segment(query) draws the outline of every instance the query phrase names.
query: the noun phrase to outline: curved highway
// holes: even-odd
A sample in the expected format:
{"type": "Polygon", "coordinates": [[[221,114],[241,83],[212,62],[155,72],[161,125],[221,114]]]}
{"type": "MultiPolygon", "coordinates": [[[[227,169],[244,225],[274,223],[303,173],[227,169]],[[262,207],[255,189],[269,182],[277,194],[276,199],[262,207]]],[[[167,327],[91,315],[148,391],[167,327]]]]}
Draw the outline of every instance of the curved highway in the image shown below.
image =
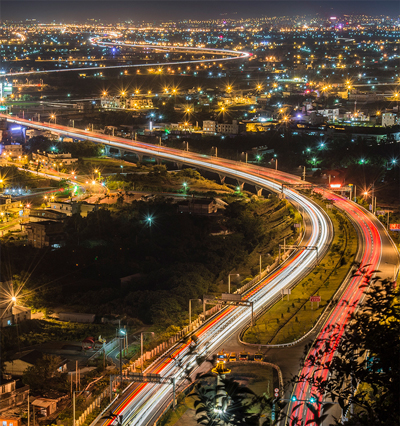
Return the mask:
{"type": "MultiPolygon", "coordinates": [[[[255,313],[268,302],[281,294],[281,290],[307,274],[317,261],[318,253],[321,257],[331,242],[331,230],[329,221],[321,209],[312,202],[292,189],[282,186],[282,183],[301,183],[299,178],[279,171],[226,160],[163,147],[51,124],[34,122],[0,114],[0,119],[2,118],[20,125],[43,130],[48,130],[72,137],[106,144],[113,147],[167,160],[184,163],[236,178],[240,181],[247,182],[270,191],[283,192],[286,198],[302,211],[307,225],[302,245],[318,246],[318,252],[307,250],[297,252],[276,271],[261,282],[243,297],[253,302],[255,313]]],[[[199,348],[196,354],[190,352],[189,344],[179,343],[150,366],[146,371],[176,378],[178,388],[185,380],[186,375],[185,368],[196,367],[196,357],[214,352],[230,336],[235,333],[250,320],[250,308],[229,306],[201,326],[195,333],[199,339],[199,348]]],[[[171,386],[152,384],[135,384],[112,406],[113,412],[124,416],[124,424],[144,425],[149,423],[157,413],[171,398],[171,386]]],[[[107,420],[103,424],[107,426],[113,421],[107,420]]]]}
{"type": "MultiPolygon", "coordinates": [[[[383,279],[395,280],[399,265],[399,253],[390,237],[381,223],[376,217],[355,203],[326,191],[321,190],[321,195],[328,200],[332,201],[337,208],[345,212],[356,228],[360,240],[356,261],[365,266],[362,271],[369,276],[373,271],[380,270],[377,274],[383,279]]],[[[297,423],[292,424],[305,424],[316,425],[311,421],[314,417],[312,412],[306,407],[305,401],[310,401],[311,396],[316,401],[312,404],[320,413],[324,400],[324,395],[320,395],[316,387],[311,385],[307,379],[327,380],[329,371],[316,366],[313,360],[317,358],[320,364],[327,365],[332,359],[334,355],[334,350],[328,350],[320,357],[319,352],[325,345],[320,343],[312,347],[306,357],[304,366],[299,373],[301,380],[293,389],[291,401],[288,406],[287,416],[297,423]],[[298,400],[292,402],[292,398],[298,400]]],[[[358,307],[363,298],[365,281],[364,275],[349,277],[347,286],[316,339],[316,342],[329,342],[330,348],[337,348],[351,315],[358,307]]],[[[333,409],[336,418],[340,418],[341,414],[338,405],[333,409]]]]}
{"type": "Polygon", "coordinates": [[[79,71],[85,71],[111,69],[150,67],[168,66],[194,64],[201,64],[211,62],[220,62],[245,59],[253,55],[251,53],[232,50],[210,48],[183,46],[148,44],[136,44],[117,41],[111,42],[102,40],[106,37],[90,37],[90,42],[94,45],[109,47],[116,46],[116,45],[124,47],[149,49],[150,50],[166,50],[171,51],[176,50],[199,53],[224,55],[224,57],[197,60],[165,62],[159,63],[130,64],[86,67],[81,67],[47,70],[38,70],[22,71],[11,73],[6,73],[0,74],[0,76],[11,76],[15,77],[19,75],[27,75],[64,72],[79,71]]]}
{"type": "MultiPolygon", "coordinates": [[[[325,216],[315,204],[295,191],[282,185],[282,183],[297,184],[302,183],[298,177],[278,171],[236,162],[153,145],[57,125],[34,122],[0,114],[0,118],[25,126],[45,130],[51,130],[63,135],[81,139],[87,139],[121,149],[166,160],[183,163],[209,170],[276,192],[283,192],[286,198],[302,211],[308,223],[307,232],[301,244],[317,246],[321,255],[325,251],[330,241],[329,224],[325,216]]],[[[238,331],[249,321],[250,313],[248,308],[230,306],[223,310],[197,330],[196,334],[199,338],[199,349],[196,354],[191,353],[188,344],[179,343],[150,366],[146,371],[176,378],[178,389],[185,379],[185,368],[196,366],[195,357],[216,351],[227,338],[238,331]]],[[[361,253],[358,260],[363,264],[369,264],[369,271],[380,269],[382,277],[393,277],[399,262],[398,253],[387,233],[376,217],[350,201],[326,191],[321,191],[323,196],[333,201],[337,208],[345,212],[355,224],[359,231],[361,253]]],[[[171,400],[171,386],[152,384],[135,384],[112,406],[113,412],[124,415],[124,424],[146,425],[157,417],[157,413],[171,400]]],[[[304,276],[315,263],[317,255],[316,251],[298,251],[270,276],[263,280],[244,297],[254,302],[255,312],[279,294],[282,289],[304,276]]],[[[355,308],[363,293],[361,277],[355,277],[349,280],[349,285],[342,298],[329,317],[319,337],[329,339],[334,345],[338,344],[350,315],[355,308]],[[330,329],[333,324],[337,327],[335,333],[330,329]]],[[[299,401],[309,399],[316,391],[304,381],[296,386],[293,393],[299,401]]],[[[292,412],[293,404],[289,404],[288,415],[310,421],[311,412],[304,405],[292,412]]],[[[316,354],[314,348],[308,356],[304,369],[299,373],[309,376],[313,374],[323,375],[327,372],[316,372],[309,361],[316,354]]],[[[102,426],[109,426],[113,421],[101,422],[102,426]]],[[[316,395],[320,404],[324,396],[316,395]]],[[[326,360],[333,356],[332,352],[326,360]]]]}

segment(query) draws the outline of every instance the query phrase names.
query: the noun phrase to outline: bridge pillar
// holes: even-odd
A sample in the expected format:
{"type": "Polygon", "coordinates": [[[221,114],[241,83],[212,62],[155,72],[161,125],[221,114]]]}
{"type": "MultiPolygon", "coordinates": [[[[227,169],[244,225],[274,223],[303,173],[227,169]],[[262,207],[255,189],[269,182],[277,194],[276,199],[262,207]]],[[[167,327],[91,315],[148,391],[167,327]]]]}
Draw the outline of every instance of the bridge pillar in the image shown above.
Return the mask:
{"type": "Polygon", "coordinates": [[[224,184],[226,177],[225,175],[219,174],[219,176],[221,184],[224,184]]]}
{"type": "Polygon", "coordinates": [[[157,164],[157,165],[161,165],[162,164],[162,160],[160,158],[156,157],[155,160],[157,164]]]}
{"type": "Polygon", "coordinates": [[[121,158],[123,158],[126,152],[125,150],[119,149],[118,150],[121,158]]]}
{"type": "Polygon", "coordinates": [[[258,195],[259,197],[262,196],[262,192],[263,188],[259,186],[256,185],[255,188],[257,193],[257,197],[258,195]]]}
{"type": "Polygon", "coordinates": [[[182,163],[178,162],[175,162],[174,164],[177,169],[181,170],[182,168],[182,163]]]}
{"type": "Polygon", "coordinates": [[[137,155],[138,161],[139,162],[141,162],[139,163],[143,162],[143,154],[135,153],[136,157],[137,155]]]}
{"type": "Polygon", "coordinates": [[[238,180],[237,181],[237,185],[240,189],[240,191],[243,191],[244,185],[245,182],[238,180]]]}
{"type": "Polygon", "coordinates": [[[110,154],[110,146],[108,145],[104,145],[104,155],[109,156],[110,154]]]}

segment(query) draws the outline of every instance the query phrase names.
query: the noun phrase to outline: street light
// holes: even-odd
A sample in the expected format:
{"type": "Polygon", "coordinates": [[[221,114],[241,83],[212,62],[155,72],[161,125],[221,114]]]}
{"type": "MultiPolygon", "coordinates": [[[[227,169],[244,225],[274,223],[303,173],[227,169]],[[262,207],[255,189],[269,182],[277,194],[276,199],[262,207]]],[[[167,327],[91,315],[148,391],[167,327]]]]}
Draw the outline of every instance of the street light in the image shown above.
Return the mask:
{"type": "Polygon", "coordinates": [[[119,337],[118,335],[120,342],[120,379],[120,383],[122,387],[122,339],[125,339],[126,334],[126,330],[120,328],[119,331],[119,337]]]}
{"type": "Polygon", "coordinates": [[[143,334],[150,334],[154,336],[154,332],[141,332],[141,371],[143,374],[143,334]]]}
{"type": "Polygon", "coordinates": [[[201,299],[189,299],[189,328],[191,324],[191,303],[192,301],[196,301],[201,302],[201,299]]]}
{"type": "Polygon", "coordinates": [[[231,282],[230,278],[232,275],[239,276],[239,274],[229,274],[228,277],[228,293],[232,292],[230,290],[231,286],[231,282]]]}

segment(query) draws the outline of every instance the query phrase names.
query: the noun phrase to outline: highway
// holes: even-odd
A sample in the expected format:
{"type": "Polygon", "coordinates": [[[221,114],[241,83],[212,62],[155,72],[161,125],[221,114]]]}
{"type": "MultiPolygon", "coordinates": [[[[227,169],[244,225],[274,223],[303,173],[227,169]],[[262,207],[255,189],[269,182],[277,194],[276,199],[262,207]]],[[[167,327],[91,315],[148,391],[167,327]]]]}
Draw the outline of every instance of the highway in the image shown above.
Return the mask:
{"type": "MultiPolygon", "coordinates": [[[[113,42],[102,40],[106,37],[93,37],[88,40],[94,45],[109,47],[118,46],[132,48],[140,48],[148,50],[157,50],[161,51],[166,50],[171,51],[175,50],[209,54],[216,54],[223,55],[223,57],[197,60],[183,61],[149,63],[100,66],[80,67],[70,67],[61,69],[20,71],[11,73],[2,73],[0,76],[11,76],[16,77],[20,75],[29,75],[55,73],[77,71],[95,71],[107,69],[121,69],[146,67],[161,67],[179,65],[201,64],[211,62],[222,62],[250,58],[251,53],[232,50],[201,47],[183,46],[149,44],[136,44],[123,42],[117,40],[113,42]]],[[[93,63],[97,62],[93,59],[93,63]]]]}
{"type": "MultiPolygon", "coordinates": [[[[356,227],[359,238],[359,246],[356,261],[364,265],[368,265],[365,269],[365,274],[371,274],[374,270],[379,270],[378,276],[384,279],[395,280],[399,265],[399,253],[390,237],[381,223],[376,217],[355,203],[326,191],[320,191],[325,198],[332,201],[337,208],[345,212],[356,227]]],[[[332,348],[336,348],[339,343],[351,314],[357,309],[366,289],[361,285],[365,284],[364,276],[349,276],[347,286],[338,303],[323,326],[321,331],[317,337],[316,341],[328,341],[332,348]]],[[[311,396],[317,399],[314,405],[320,413],[324,395],[320,395],[315,387],[310,385],[307,380],[303,380],[294,387],[291,398],[295,397],[297,401],[290,401],[286,415],[301,424],[316,424],[310,421],[314,418],[312,413],[303,402],[310,401],[311,396]]],[[[317,345],[312,347],[307,355],[304,366],[299,373],[299,377],[327,380],[328,371],[315,366],[313,360],[316,356],[324,364],[329,363],[334,355],[334,350],[327,351],[322,357],[317,354],[322,345],[317,345]]],[[[339,406],[335,406],[332,413],[337,419],[342,415],[339,406]]]]}
{"type": "MultiPolygon", "coordinates": [[[[251,165],[138,142],[51,124],[34,122],[4,115],[0,117],[14,123],[44,130],[51,130],[61,134],[80,139],[87,139],[117,148],[174,162],[183,163],[236,178],[241,182],[245,182],[276,192],[283,192],[286,198],[302,211],[306,222],[307,231],[303,238],[302,245],[317,246],[320,254],[324,253],[331,239],[330,225],[322,211],[310,200],[282,184],[302,184],[298,177],[275,170],[262,168],[251,165]]],[[[146,371],[169,377],[176,377],[178,390],[185,382],[185,368],[196,367],[196,356],[213,353],[231,336],[240,330],[249,320],[250,313],[248,308],[230,306],[221,311],[197,330],[196,334],[199,338],[199,345],[196,354],[191,353],[188,344],[179,343],[152,364],[146,371]]],[[[399,262],[398,253],[387,233],[376,217],[350,201],[321,189],[322,196],[333,201],[337,208],[345,212],[357,227],[359,236],[360,248],[358,259],[362,264],[370,264],[369,270],[381,269],[381,277],[393,277],[399,262]]],[[[124,416],[123,424],[145,425],[150,424],[171,399],[171,386],[152,384],[133,384],[113,406],[113,411],[124,416]]],[[[281,290],[306,274],[316,261],[317,252],[305,250],[296,252],[276,271],[258,284],[255,288],[245,295],[246,299],[254,302],[255,312],[279,294],[281,290]]],[[[364,290],[359,287],[363,278],[355,277],[350,279],[342,300],[332,312],[322,330],[320,336],[328,338],[336,345],[339,341],[349,316],[362,296],[364,290]],[[332,325],[336,325],[339,331],[335,334],[328,328],[332,325]],[[343,303],[344,299],[351,303],[343,303]]],[[[299,401],[309,398],[316,391],[305,383],[300,383],[295,388],[293,393],[299,401]]],[[[293,405],[289,404],[288,414],[309,421],[311,413],[304,405],[292,412],[293,405]]],[[[299,374],[314,374],[313,366],[307,361],[304,370],[299,374]]],[[[99,426],[109,426],[113,421],[99,421],[99,426]]],[[[308,359],[315,355],[311,350],[308,359]]]]}
{"type": "MultiPolygon", "coordinates": [[[[303,238],[303,245],[318,246],[318,252],[311,250],[298,251],[276,271],[272,275],[261,281],[258,286],[244,296],[254,303],[254,311],[258,310],[273,298],[279,297],[281,290],[308,273],[317,261],[318,253],[320,257],[327,250],[332,236],[329,220],[319,207],[292,189],[282,186],[282,182],[301,184],[299,178],[279,171],[213,157],[204,156],[192,153],[94,133],[52,124],[41,123],[0,115],[8,121],[38,129],[49,130],[80,139],[87,139],[114,147],[171,161],[182,162],[190,165],[224,174],[275,192],[283,192],[286,198],[302,211],[306,222],[307,231],[303,238]]],[[[189,352],[189,344],[178,344],[152,364],[146,371],[176,378],[178,387],[185,381],[185,368],[195,367],[197,356],[213,353],[230,336],[235,333],[249,321],[250,312],[248,308],[231,306],[223,310],[197,330],[196,334],[199,338],[199,348],[196,355],[189,352]]],[[[113,407],[113,411],[124,415],[124,424],[144,425],[149,423],[171,398],[171,386],[152,384],[134,384],[113,407]]],[[[112,421],[105,421],[103,426],[108,426],[112,421]]]]}

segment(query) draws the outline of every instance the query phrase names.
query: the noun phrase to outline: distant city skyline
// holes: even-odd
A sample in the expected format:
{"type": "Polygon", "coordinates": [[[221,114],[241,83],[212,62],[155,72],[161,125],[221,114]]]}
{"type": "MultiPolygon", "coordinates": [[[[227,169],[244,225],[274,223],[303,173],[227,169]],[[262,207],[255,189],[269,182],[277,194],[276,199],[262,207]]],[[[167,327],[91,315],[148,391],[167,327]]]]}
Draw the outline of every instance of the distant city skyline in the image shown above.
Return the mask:
{"type": "Polygon", "coordinates": [[[79,0],[23,1],[15,0],[13,1],[0,1],[0,21],[35,19],[45,22],[53,21],[64,22],[78,21],[83,22],[89,19],[96,19],[107,22],[177,20],[189,19],[194,20],[216,19],[224,17],[234,19],[264,16],[301,15],[306,14],[327,16],[346,14],[357,14],[388,15],[393,18],[397,18],[400,14],[400,1],[351,1],[347,2],[331,0],[305,1],[197,1],[171,1],[167,0],[155,1],[115,1],[79,0]]]}

